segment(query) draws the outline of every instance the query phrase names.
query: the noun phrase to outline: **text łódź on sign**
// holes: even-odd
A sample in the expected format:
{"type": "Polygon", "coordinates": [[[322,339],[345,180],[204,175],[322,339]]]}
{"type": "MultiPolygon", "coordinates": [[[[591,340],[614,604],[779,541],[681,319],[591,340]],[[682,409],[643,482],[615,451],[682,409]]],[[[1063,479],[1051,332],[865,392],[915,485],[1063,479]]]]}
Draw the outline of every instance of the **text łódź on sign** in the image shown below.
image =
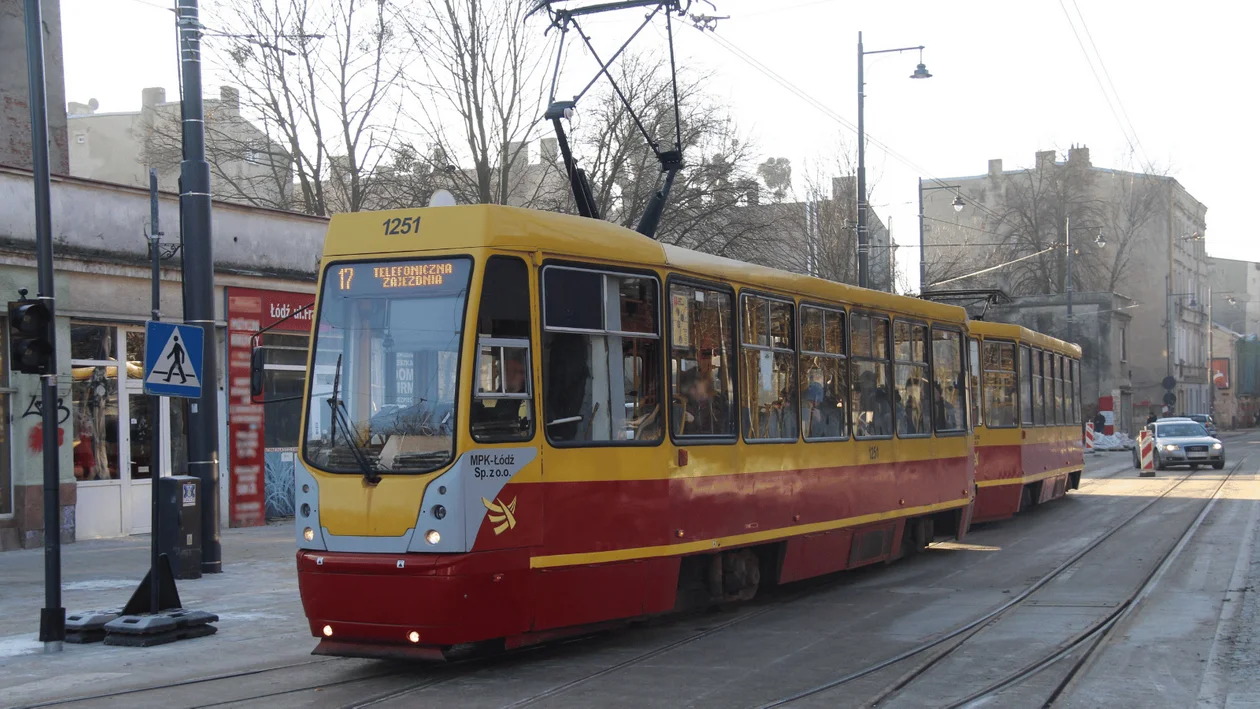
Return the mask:
{"type": "Polygon", "coordinates": [[[144,371],[144,390],[145,394],[189,398],[199,398],[202,390],[202,377],[204,333],[200,327],[151,321],[146,324],[144,371]]]}

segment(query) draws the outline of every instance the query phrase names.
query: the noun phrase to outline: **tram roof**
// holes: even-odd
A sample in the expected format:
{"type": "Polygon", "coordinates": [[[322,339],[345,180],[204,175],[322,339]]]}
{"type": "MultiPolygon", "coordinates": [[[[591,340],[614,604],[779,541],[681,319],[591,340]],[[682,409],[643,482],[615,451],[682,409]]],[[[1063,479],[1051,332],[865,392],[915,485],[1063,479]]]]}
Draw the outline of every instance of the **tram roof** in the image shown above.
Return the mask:
{"type": "Polygon", "coordinates": [[[1082,352],[1079,345],[1067,342],[1015,324],[973,320],[968,323],[969,332],[987,337],[1005,338],[1040,347],[1079,358],[1082,352]]]}
{"type": "Polygon", "coordinates": [[[695,276],[827,302],[857,306],[946,321],[964,322],[964,308],[866,289],[717,256],[662,243],[610,222],[544,211],[494,205],[465,205],[452,207],[424,208],[336,214],[331,218],[324,253],[327,258],[394,255],[408,252],[429,251],[457,252],[475,248],[491,248],[537,252],[549,256],[667,268],[695,276]],[[387,220],[420,217],[421,223],[418,234],[391,236],[384,233],[387,220]]]}

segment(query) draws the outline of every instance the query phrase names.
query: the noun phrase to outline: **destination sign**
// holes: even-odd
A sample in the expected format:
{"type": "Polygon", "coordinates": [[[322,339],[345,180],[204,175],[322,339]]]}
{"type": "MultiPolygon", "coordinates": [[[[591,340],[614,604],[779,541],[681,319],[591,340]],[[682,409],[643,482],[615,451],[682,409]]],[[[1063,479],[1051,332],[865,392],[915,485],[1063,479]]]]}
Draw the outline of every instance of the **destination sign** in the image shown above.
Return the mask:
{"type": "Polygon", "coordinates": [[[345,266],[337,269],[338,290],[347,291],[363,288],[363,282],[356,283],[356,279],[369,278],[373,290],[408,289],[442,286],[445,282],[446,277],[455,273],[455,264],[448,261],[386,266],[345,266]]]}

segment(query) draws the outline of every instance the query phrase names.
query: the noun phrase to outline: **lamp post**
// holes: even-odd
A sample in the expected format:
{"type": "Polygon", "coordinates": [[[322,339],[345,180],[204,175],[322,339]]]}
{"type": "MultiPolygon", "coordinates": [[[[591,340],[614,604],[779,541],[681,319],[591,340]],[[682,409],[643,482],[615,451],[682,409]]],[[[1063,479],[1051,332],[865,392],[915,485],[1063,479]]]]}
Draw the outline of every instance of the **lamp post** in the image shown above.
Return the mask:
{"type": "Polygon", "coordinates": [[[857,210],[858,214],[857,238],[858,264],[858,286],[865,288],[869,285],[869,237],[867,223],[867,201],[864,154],[865,150],[864,111],[864,56],[869,54],[894,53],[918,50],[920,54],[920,61],[910,78],[915,79],[924,79],[932,77],[922,62],[923,45],[882,50],[865,51],[861,32],[859,32],[858,51],[858,124],[857,210]]]}
{"type": "MultiPolygon", "coordinates": [[[[1073,282],[1072,261],[1073,251],[1071,243],[1071,233],[1073,229],[1070,225],[1070,216],[1065,216],[1064,236],[1066,252],[1065,278],[1064,290],[1066,297],[1067,321],[1067,338],[1070,343],[1073,339],[1074,335],[1073,304],[1073,295],[1074,291],[1073,282]]],[[[1102,230],[1098,228],[1098,233],[1094,240],[1095,247],[1102,248],[1106,247],[1106,241],[1102,230]]],[[[1097,227],[1077,227],[1077,230],[1093,230],[1097,227]]]]}
{"type": "Polygon", "coordinates": [[[953,189],[956,193],[955,199],[952,204],[954,211],[959,214],[966,204],[958,191],[961,187],[950,185],[941,185],[924,188],[921,176],[918,180],[919,228],[919,265],[920,295],[924,292],[927,286],[925,243],[925,217],[923,199],[923,192],[928,191],[946,189],[953,189]]]}

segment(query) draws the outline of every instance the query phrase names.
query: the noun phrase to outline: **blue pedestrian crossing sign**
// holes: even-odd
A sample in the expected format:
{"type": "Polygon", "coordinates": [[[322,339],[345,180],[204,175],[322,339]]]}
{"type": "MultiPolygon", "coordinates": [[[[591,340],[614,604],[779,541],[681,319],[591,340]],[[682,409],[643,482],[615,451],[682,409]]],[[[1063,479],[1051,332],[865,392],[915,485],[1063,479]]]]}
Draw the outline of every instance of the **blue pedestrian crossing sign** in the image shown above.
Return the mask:
{"type": "Polygon", "coordinates": [[[187,398],[199,398],[201,394],[204,334],[201,327],[150,321],[146,324],[143,390],[146,394],[187,398]]]}

